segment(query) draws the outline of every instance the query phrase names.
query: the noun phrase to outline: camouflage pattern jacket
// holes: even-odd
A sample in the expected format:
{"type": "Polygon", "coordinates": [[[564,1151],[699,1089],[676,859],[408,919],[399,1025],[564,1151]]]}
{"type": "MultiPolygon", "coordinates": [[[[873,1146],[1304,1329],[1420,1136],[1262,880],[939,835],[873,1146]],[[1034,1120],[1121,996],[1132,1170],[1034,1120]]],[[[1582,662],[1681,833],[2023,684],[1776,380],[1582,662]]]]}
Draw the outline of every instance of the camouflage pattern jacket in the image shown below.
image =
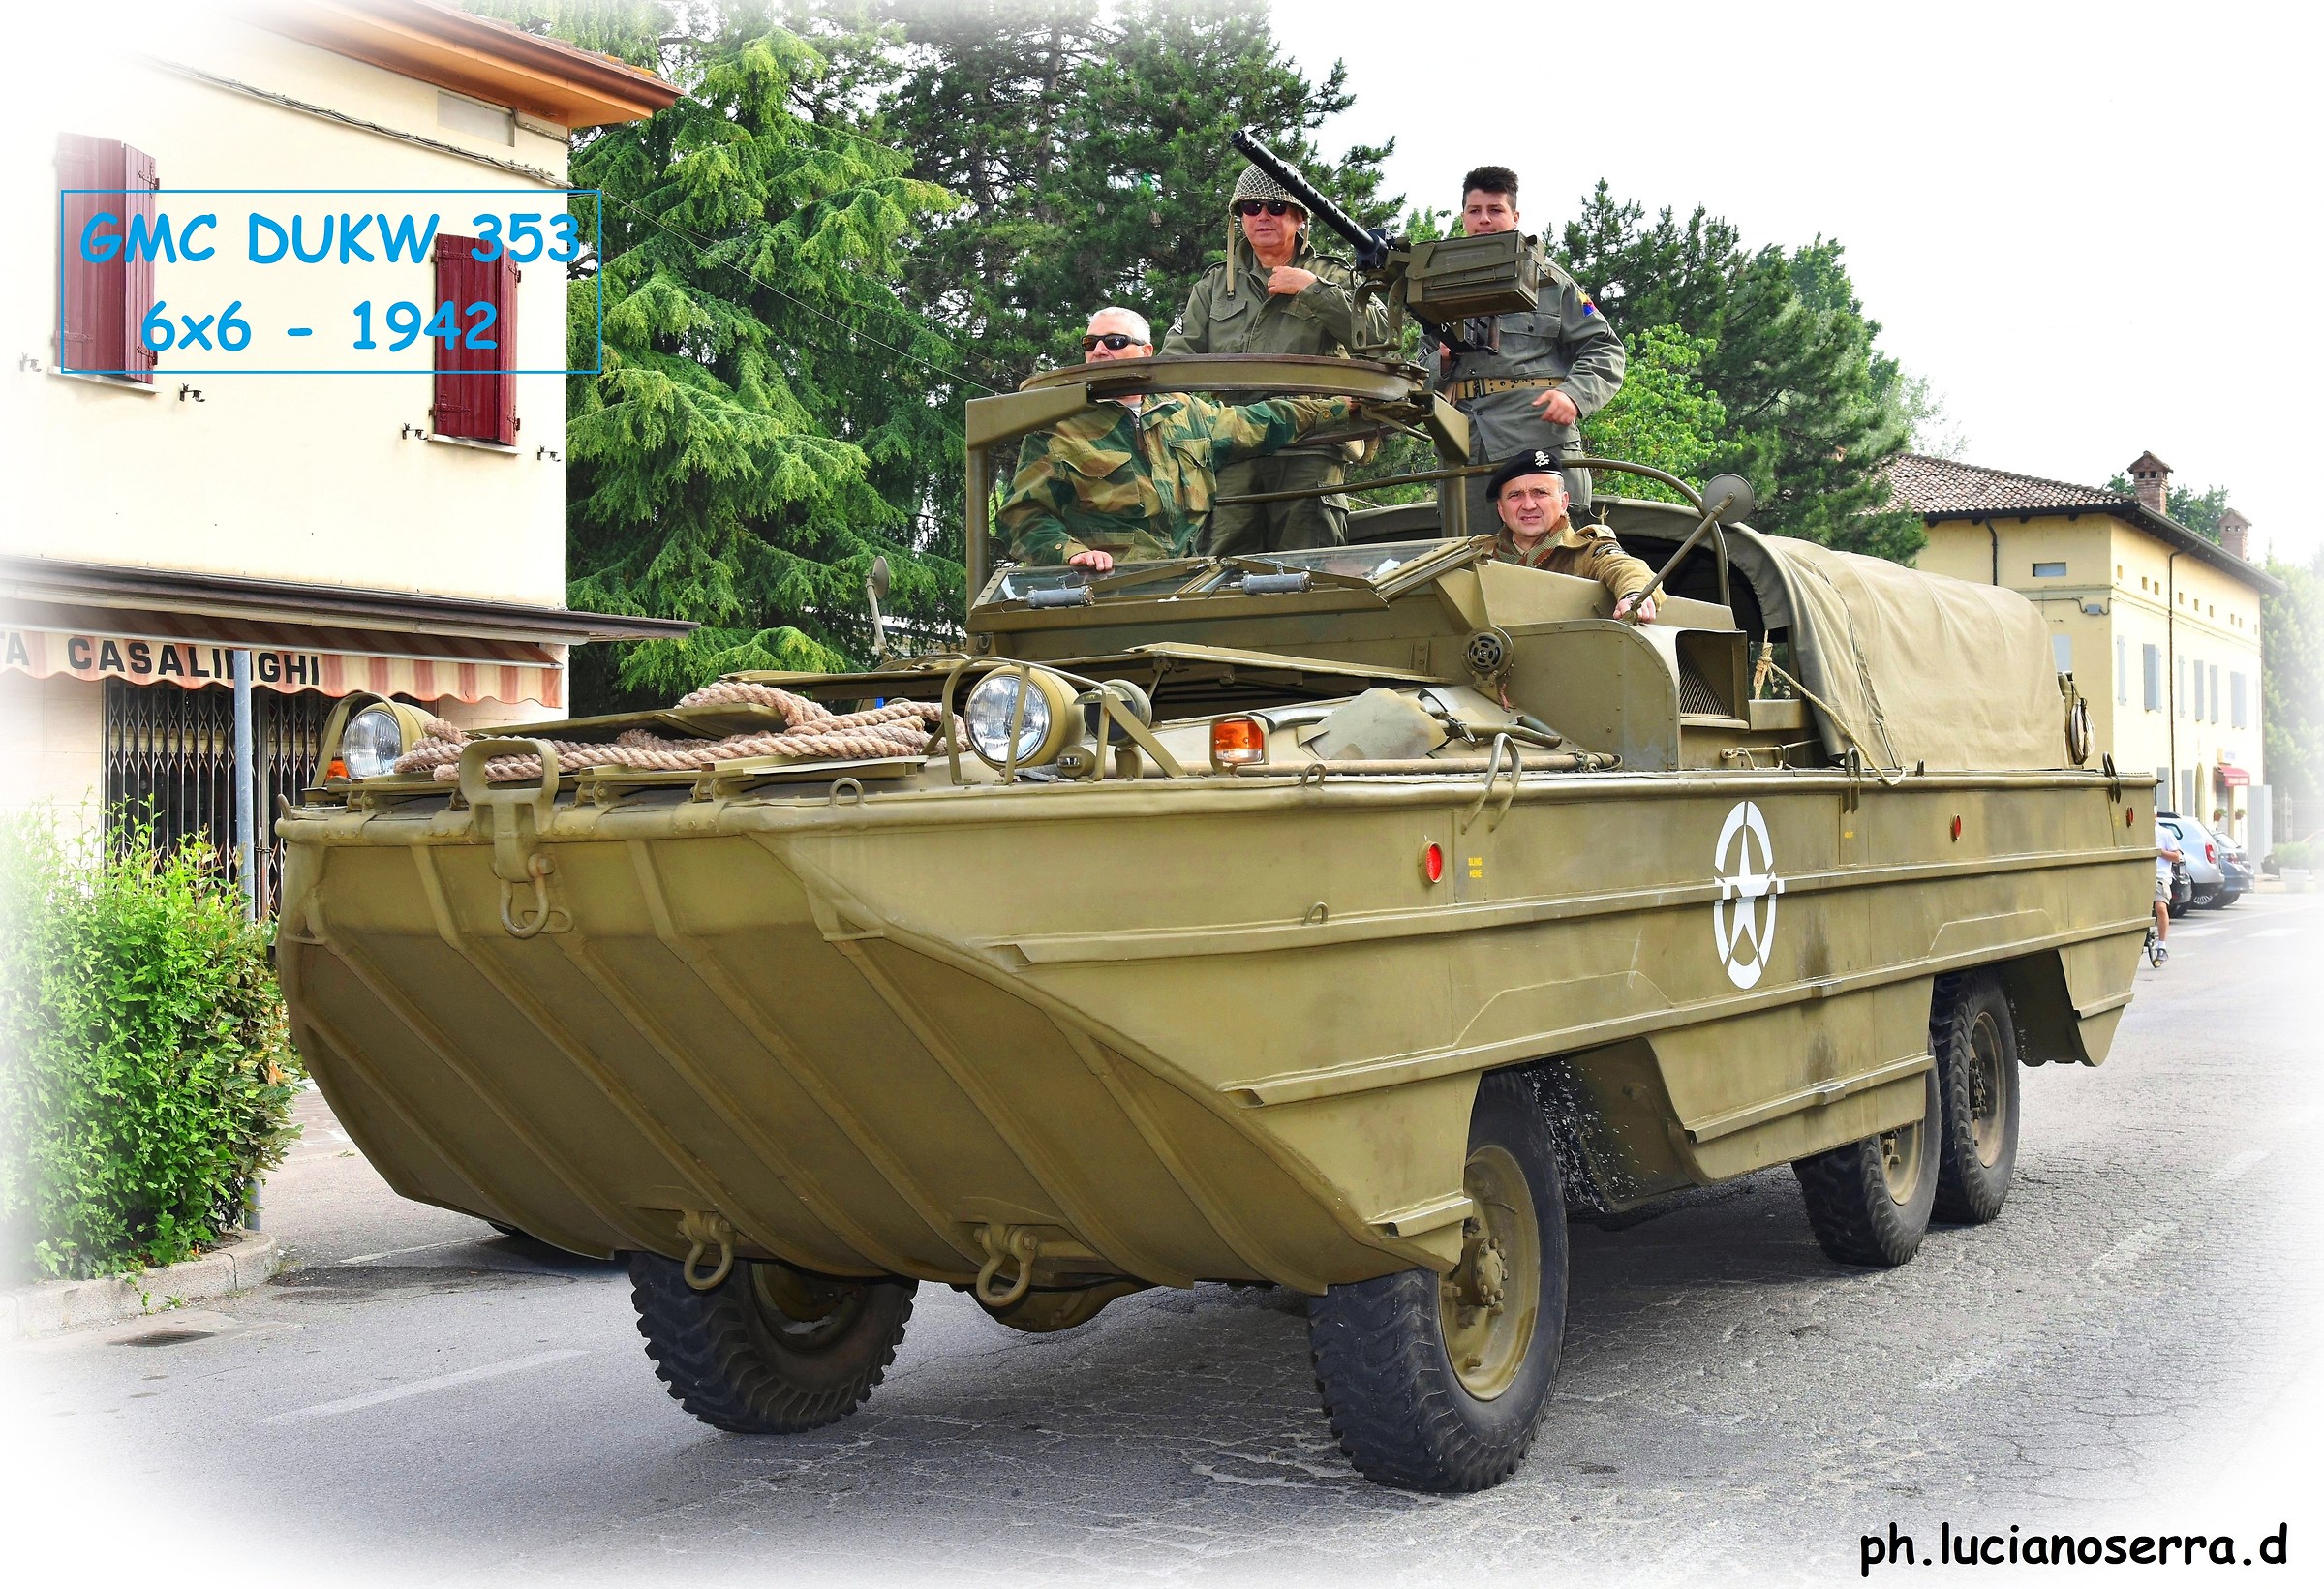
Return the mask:
{"type": "Polygon", "coordinates": [[[1544,536],[1528,553],[1520,551],[1506,525],[1501,530],[1492,554],[1497,560],[1598,581],[1612,592],[1616,599],[1645,589],[1652,582],[1653,570],[1642,561],[1622,551],[1614,533],[1604,525],[1588,524],[1577,528],[1570,524],[1544,536]]]}
{"type": "Polygon", "coordinates": [[[1086,550],[1107,550],[1118,561],[1150,561],[1186,555],[1209,516],[1216,470],[1225,464],[1273,453],[1327,424],[1348,418],[1355,409],[1349,400],[1318,397],[1274,398],[1236,408],[1189,394],[1157,394],[1136,411],[1110,401],[1072,415],[1052,429],[1028,436],[996,519],[1017,562],[1055,565],[1086,550]]]}

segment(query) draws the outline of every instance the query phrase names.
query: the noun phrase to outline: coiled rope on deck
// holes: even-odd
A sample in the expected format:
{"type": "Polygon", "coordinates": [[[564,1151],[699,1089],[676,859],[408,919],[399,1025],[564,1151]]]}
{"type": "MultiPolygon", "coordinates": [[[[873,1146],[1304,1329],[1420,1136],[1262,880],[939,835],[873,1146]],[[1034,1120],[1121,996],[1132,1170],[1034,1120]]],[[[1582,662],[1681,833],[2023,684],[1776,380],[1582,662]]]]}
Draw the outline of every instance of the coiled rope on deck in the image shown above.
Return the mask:
{"type": "MultiPolygon", "coordinates": [[[[655,771],[698,771],[725,761],[774,755],[847,759],[924,755],[941,713],[935,702],[894,701],[872,711],[836,715],[820,703],[769,685],[722,680],[684,697],[677,708],[739,705],[769,707],[782,714],[785,729],[734,735],[719,740],[670,739],[641,728],[626,730],[610,743],[550,740],[561,769],[570,771],[605,765],[655,771]]],[[[456,782],[458,761],[469,735],[450,723],[431,718],[424,738],[394,764],[398,774],[428,770],[436,781],[456,782]]],[[[488,780],[506,781],[540,777],[543,763],[537,754],[499,756],[484,763],[488,780]]]]}

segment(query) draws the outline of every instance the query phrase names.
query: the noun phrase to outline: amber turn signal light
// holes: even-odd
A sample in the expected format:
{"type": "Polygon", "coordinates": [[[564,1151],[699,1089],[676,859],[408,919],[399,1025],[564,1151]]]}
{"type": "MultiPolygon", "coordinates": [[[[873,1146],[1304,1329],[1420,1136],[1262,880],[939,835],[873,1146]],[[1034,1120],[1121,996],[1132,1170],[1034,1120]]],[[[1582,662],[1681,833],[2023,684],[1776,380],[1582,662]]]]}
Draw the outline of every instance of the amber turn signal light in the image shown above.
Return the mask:
{"type": "Polygon", "coordinates": [[[333,756],[327,767],[325,775],[326,779],[348,779],[350,776],[345,760],[333,756]]]}
{"type": "Polygon", "coordinates": [[[1424,848],[1422,859],[1422,871],[1425,881],[1430,884],[1441,883],[1445,868],[1444,855],[1440,844],[1431,841],[1424,848]]]}
{"type": "Polygon", "coordinates": [[[1211,726],[1210,749],[1213,766],[1222,768],[1262,763],[1266,760],[1266,726],[1257,718],[1236,717],[1217,719],[1211,726]]]}

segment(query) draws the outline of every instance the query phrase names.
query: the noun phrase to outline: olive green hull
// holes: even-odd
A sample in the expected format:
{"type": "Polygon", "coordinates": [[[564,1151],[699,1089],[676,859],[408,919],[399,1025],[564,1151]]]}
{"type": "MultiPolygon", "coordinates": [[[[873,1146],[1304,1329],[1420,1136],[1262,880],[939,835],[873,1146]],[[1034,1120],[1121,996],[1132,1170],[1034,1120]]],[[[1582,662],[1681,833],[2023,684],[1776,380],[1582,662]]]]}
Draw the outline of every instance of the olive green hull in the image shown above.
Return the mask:
{"type": "Polygon", "coordinates": [[[1529,777],[1482,803],[1476,778],[1199,779],[958,788],[905,784],[857,800],[761,798],[558,808],[538,846],[551,860],[548,930],[521,940],[505,928],[503,891],[467,812],[306,812],[290,817],[280,960],[297,1043],[343,1123],[399,1192],[513,1225],[572,1250],[686,1252],[685,1213],[721,1215],[739,1251],[825,1272],[966,1281],[986,1263],[985,1229],[1034,1232],[1044,1285],[1110,1273],[1155,1283],[1270,1279],[1305,1291],[1457,1257],[1467,1120],[1482,1070],[1571,1054],[1544,1071],[1576,1197],[1607,1207],[1781,1162],[1918,1117],[1933,978],[1976,964],[2004,964],[2032,1059],[2098,1061],[2126,997],[2151,894],[2151,841],[2103,778],[2058,774],[1917,777],[1893,789],[1826,773],[1529,777]],[[1763,967],[1731,972],[1714,925],[1722,828],[1746,801],[1762,813],[1781,885],[1763,967]],[[1423,874],[1429,843],[1447,859],[1441,882],[1423,874]]]}

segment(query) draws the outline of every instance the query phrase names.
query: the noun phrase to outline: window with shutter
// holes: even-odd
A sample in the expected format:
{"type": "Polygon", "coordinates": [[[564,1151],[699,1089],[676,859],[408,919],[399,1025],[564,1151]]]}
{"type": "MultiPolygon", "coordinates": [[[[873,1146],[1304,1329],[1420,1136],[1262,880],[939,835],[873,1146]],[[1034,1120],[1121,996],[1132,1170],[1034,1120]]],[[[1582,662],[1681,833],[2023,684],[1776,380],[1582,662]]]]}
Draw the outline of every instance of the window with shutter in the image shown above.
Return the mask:
{"type": "Polygon", "coordinates": [[[58,307],[57,368],[67,371],[107,374],[151,383],[157,357],[141,341],[141,324],[154,304],[154,264],[149,257],[132,260],[125,246],[102,262],[82,257],[80,234],[98,215],[109,213],[115,220],[99,233],[120,239],[133,218],[142,217],[150,226],[156,215],[158,179],[154,158],[119,141],[67,133],[60,137],[57,157],[60,208],[60,301],[58,307]]]}
{"type": "Polygon", "coordinates": [[[514,445],[520,424],[515,409],[515,342],[516,286],[521,272],[503,254],[487,262],[474,257],[482,244],[477,238],[439,235],[436,246],[436,307],[449,306],[448,321],[458,327],[458,335],[430,339],[435,351],[433,428],[438,435],[514,445]]]}

